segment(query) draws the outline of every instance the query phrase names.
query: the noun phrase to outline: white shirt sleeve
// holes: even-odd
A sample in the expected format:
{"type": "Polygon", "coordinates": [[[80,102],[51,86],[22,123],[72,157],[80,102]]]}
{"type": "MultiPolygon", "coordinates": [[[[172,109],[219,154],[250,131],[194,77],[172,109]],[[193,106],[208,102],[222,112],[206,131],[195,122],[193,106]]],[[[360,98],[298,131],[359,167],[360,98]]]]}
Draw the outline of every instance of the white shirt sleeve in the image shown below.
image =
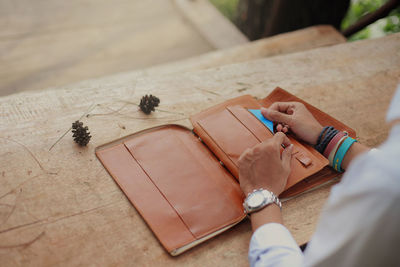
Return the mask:
{"type": "Polygon", "coordinates": [[[400,255],[398,251],[398,246],[400,242],[400,190],[400,124],[392,129],[390,137],[378,150],[367,153],[354,160],[344,176],[340,184],[333,187],[328,201],[323,211],[316,231],[305,251],[304,266],[324,266],[328,267],[339,266],[400,266],[400,255]]]}
{"type": "Polygon", "coordinates": [[[250,267],[268,266],[272,266],[276,267],[281,266],[287,266],[294,267],[301,266],[303,258],[303,254],[288,230],[283,225],[276,223],[269,223],[260,227],[254,232],[250,242],[249,257],[250,267]]]}
{"type": "Polygon", "coordinates": [[[355,159],[339,184],[333,187],[331,194],[324,208],[316,231],[305,252],[304,256],[287,229],[281,224],[271,223],[262,226],[254,232],[250,243],[249,258],[250,266],[314,266],[334,267],[361,266],[400,266],[400,254],[397,249],[400,242],[400,192],[400,124],[392,129],[389,139],[378,150],[372,151],[355,159]]]}

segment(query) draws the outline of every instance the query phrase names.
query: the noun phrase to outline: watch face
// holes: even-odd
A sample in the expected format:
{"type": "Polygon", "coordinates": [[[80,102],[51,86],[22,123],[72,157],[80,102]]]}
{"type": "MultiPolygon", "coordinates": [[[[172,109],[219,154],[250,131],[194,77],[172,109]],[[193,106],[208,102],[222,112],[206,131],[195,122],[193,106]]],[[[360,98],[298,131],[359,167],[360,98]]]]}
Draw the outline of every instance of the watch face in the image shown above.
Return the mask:
{"type": "Polygon", "coordinates": [[[255,192],[250,195],[247,200],[247,205],[251,208],[256,208],[263,204],[265,198],[261,191],[257,191],[259,192],[255,192]]]}

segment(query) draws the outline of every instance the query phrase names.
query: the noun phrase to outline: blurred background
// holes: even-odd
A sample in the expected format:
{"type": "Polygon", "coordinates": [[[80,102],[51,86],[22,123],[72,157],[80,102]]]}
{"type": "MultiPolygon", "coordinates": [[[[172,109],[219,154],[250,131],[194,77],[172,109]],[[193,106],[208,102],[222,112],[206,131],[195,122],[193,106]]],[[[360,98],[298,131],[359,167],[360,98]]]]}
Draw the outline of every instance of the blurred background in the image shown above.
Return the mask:
{"type": "Polygon", "coordinates": [[[216,51],[239,46],[255,40],[265,38],[315,25],[326,24],[331,25],[349,41],[379,37],[400,31],[400,9],[398,0],[337,0],[333,1],[311,0],[294,1],[290,0],[115,0],[73,0],[69,1],[55,0],[0,0],[0,96],[31,90],[36,90],[61,86],[87,79],[96,78],[123,72],[144,71],[153,66],[174,62],[216,51]]]}
{"type": "Polygon", "coordinates": [[[386,4],[390,4],[390,8],[376,15],[378,16],[376,21],[372,19],[367,26],[347,36],[349,41],[381,37],[388,34],[400,32],[400,7],[398,1],[378,0],[346,0],[324,1],[313,0],[297,1],[263,1],[241,0],[210,0],[219,10],[223,14],[239,27],[252,38],[258,38],[272,33],[262,32],[263,28],[260,24],[265,24],[271,17],[272,5],[279,2],[281,6],[274,10],[275,14],[280,17],[281,25],[274,25],[278,32],[282,32],[287,29],[293,30],[301,27],[324,23],[333,25],[339,30],[344,31],[364,17],[375,12],[386,4]],[[250,20],[259,21],[258,29],[255,25],[257,22],[252,22],[253,31],[247,28],[250,20]],[[258,32],[254,33],[257,28],[258,32]]]}

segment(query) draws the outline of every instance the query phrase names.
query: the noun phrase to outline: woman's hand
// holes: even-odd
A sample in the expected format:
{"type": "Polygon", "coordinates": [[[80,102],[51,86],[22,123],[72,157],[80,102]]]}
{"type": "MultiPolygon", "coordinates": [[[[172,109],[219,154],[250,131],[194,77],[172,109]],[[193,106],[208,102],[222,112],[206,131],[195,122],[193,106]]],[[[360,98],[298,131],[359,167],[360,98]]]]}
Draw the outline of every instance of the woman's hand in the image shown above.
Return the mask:
{"type": "Polygon", "coordinates": [[[239,167],[239,179],[241,188],[245,195],[251,192],[255,189],[263,188],[273,192],[277,196],[283,191],[286,185],[288,177],[290,173],[290,165],[292,150],[292,146],[285,134],[279,132],[274,135],[274,137],[263,142],[244,152],[239,159],[238,163],[239,167]],[[281,154],[282,144],[286,146],[286,147],[281,154]]]}
{"type": "Polygon", "coordinates": [[[277,123],[276,128],[277,131],[286,133],[290,129],[297,137],[310,144],[314,146],[317,142],[318,137],[321,132],[323,128],[322,126],[313,116],[302,103],[296,102],[276,102],[268,108],[261,108],[261,111],[264,117],[268,119],[277,123]]]}

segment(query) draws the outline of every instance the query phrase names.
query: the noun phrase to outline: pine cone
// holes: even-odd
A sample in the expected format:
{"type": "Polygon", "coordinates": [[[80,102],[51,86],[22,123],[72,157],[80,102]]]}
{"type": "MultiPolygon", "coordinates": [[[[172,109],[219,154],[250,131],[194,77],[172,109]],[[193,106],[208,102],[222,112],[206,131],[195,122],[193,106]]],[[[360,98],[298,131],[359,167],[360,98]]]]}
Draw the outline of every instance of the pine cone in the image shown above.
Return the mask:
{"type": "Polygon", "coordinates": [[[85,146],[89,143],[91,136],[90,137],[90,132],[88,132],[88,127],[83,127],[83,123],[77,120],[73,123],[72,124],[72,130],[74,141],[80,145],[81,146],[85,146]]]}
{"type": "Polygon", "coordinates": [[[155,110],[155,106],[156,108],[159,104],[160,103],[160,99],[150,94],[151,95],[147,95],[143,96],[140,102],[139,106],[142,111],[146,114],[149,114],[152,113],[150,112],[155,110]]]}

